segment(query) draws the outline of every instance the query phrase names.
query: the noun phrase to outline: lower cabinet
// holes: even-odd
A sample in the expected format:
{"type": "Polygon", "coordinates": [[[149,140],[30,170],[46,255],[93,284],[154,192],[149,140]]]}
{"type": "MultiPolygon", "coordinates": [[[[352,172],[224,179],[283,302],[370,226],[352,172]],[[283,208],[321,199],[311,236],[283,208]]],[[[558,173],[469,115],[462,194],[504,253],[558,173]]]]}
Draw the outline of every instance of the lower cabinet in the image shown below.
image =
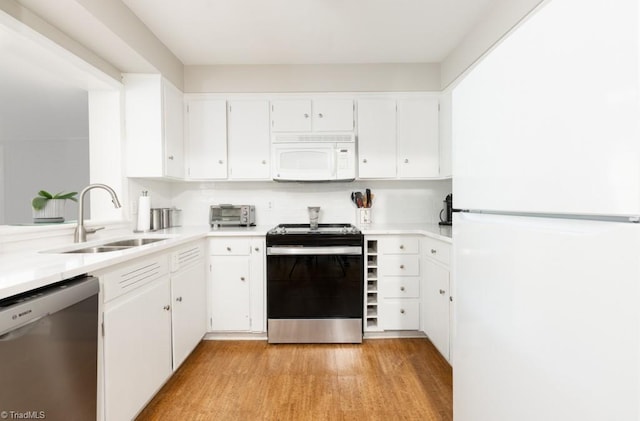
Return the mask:
{"type": "Polygon", "coordinates": [[[423,295],[423,314],[422,327],[433,344],[446,359],[450,362],[451,345],[452,305],[453,299],[450,286],[450,271],[449,266],[450,244],[430,238],[424,238],[425,255],[424,264],[423,295]]]}
{"type": "Polygon", "coordinates": [[[209,248],[210,252],[209,266],[210,304],[209,330],[213,332],[266,332],[265,307],[265,242],[264,237],[217,237],[210,240],[209,248]]]}
{"type": "Polygon", "coordinates": [[[402,235],[366,236],[366,277],[365,284],[366,298],[365,331],[404,330],[416,330],[420,328],[421,297],[420,290],[421,269],[420,264],[420,240],[418,236],[402,235]]]}
{"type": "Polygon", "coordinates": [[[101,391],[99,407],[106,421],[132,420],[137,415],[201,340],[206,330],[206,282],[204,262],[204,242],[199,242],[118,265],[95,275],[99,276],[102,286],[101,391]]]}
{"type": "Polygon", "coordinates": [[[166,274],[127,295],[117,302],[105,309],[103,317],[104,327],[104,372],[105,420],[128,420],[133,418],[153,396],[159,388],[170,376],[172,371],[170,292],[170,275],[166,274]]]}

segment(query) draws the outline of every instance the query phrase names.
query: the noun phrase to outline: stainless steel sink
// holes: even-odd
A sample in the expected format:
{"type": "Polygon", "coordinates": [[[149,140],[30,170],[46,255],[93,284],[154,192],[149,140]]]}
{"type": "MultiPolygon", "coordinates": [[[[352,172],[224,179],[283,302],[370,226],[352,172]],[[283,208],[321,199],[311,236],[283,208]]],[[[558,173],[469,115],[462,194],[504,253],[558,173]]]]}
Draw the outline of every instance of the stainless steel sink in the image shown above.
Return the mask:
{"type": "Polygon", "coordinates": [[[66,254],[69,253],[99,253],[115,251],[123,250],[131,248],[130,246],[108,246],[97,246],[89,247],[62,252],[66,254]]]}
{"type": "Polygon", "coordinates": [[[165,238],[136,238],[132,239],[110,242],[103,245],[105,246],[112,247],[123,247],[127,248],[140,246],[156,242],[165,240],[165,238]]]}
{"type": "MultiPolygon", "coordinates": [[[[57,252],[66,254],[71,253],[82,254],[87,253],[91,254],[96,253],[101,253],[124,250],[166,240],[166,238],[134,238],[132,239],[120,240],[92,246],[63,251],[59,251],[57,252]]],[[[49,251],[49,253],[55,253],[55,251],[49,251]]]]}

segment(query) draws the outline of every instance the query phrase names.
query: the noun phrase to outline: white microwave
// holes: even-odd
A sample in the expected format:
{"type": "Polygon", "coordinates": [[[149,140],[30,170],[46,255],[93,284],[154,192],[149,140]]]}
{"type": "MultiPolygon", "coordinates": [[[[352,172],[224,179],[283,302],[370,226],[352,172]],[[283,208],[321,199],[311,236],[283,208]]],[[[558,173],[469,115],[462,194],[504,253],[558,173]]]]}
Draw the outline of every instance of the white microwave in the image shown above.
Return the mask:
{"type": "Polygon", "coordinates": [[[285,135],[277,136],[272,139],[272,178],[276,181],[353,181],[356,176],[355,140],[353,135],[324,135],[285,135]]]}

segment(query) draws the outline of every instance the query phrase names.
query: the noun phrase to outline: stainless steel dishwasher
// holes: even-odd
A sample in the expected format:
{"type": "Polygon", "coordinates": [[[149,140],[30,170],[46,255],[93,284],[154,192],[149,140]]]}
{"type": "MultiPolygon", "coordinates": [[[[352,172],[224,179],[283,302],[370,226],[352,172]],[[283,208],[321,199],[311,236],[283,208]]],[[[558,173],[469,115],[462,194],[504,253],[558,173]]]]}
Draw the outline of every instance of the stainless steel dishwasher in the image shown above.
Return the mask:
{"type": "Polygon", "coordinates": [[[96,420],[98,313],[98,297],[99,285],[96,277],[82,276],[1,300],[0,307],[0,419],[96,420]]]}

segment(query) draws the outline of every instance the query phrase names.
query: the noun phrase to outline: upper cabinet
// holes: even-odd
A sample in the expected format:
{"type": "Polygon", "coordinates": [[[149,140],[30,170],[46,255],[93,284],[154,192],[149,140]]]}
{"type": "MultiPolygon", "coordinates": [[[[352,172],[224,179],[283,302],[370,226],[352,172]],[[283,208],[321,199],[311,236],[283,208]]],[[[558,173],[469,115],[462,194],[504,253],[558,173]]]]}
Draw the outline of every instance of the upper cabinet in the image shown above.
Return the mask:
{"type": "Polygon", "coordinates": [[[287,100],[275,100],[271,102],[271,131],[276,132],[321,132],[354,131],[354,99],[285,99],[287,100]]]}
{"type": "Polygon", "coordinates": [[[183,111],[183,93],[160,75],[156,74],[125,74],[124,79],[125,103],[125,122],[127,161],[127,175],[131,177],[159,177],[184,178],[183,111]]]}
{"type": "Polygon", "coordinates": [[[440,177],[439,166],[439,105],[436,97],[394,99],[386,98],[365,98],[358,101],[359,178],[392,178],[407,179],[436,178],[440,177]]]}
{"type": "Polygon", "coordinates": [[[199,99],[188,99],[185,110],[186,118],[186,145],[187,151],[186,160],[187,178],[192,179],[227,179],[227,104],[225,100],[213,99],[199,99]]]}
{"type": "Polygon", "coordinates": [[[269,102],[265,100],[234,100],[228,102],[228,142],[229,178],[235,180],[266,180],[271,179],[270,172],[270,147],[269,114],[269,102]]]}

